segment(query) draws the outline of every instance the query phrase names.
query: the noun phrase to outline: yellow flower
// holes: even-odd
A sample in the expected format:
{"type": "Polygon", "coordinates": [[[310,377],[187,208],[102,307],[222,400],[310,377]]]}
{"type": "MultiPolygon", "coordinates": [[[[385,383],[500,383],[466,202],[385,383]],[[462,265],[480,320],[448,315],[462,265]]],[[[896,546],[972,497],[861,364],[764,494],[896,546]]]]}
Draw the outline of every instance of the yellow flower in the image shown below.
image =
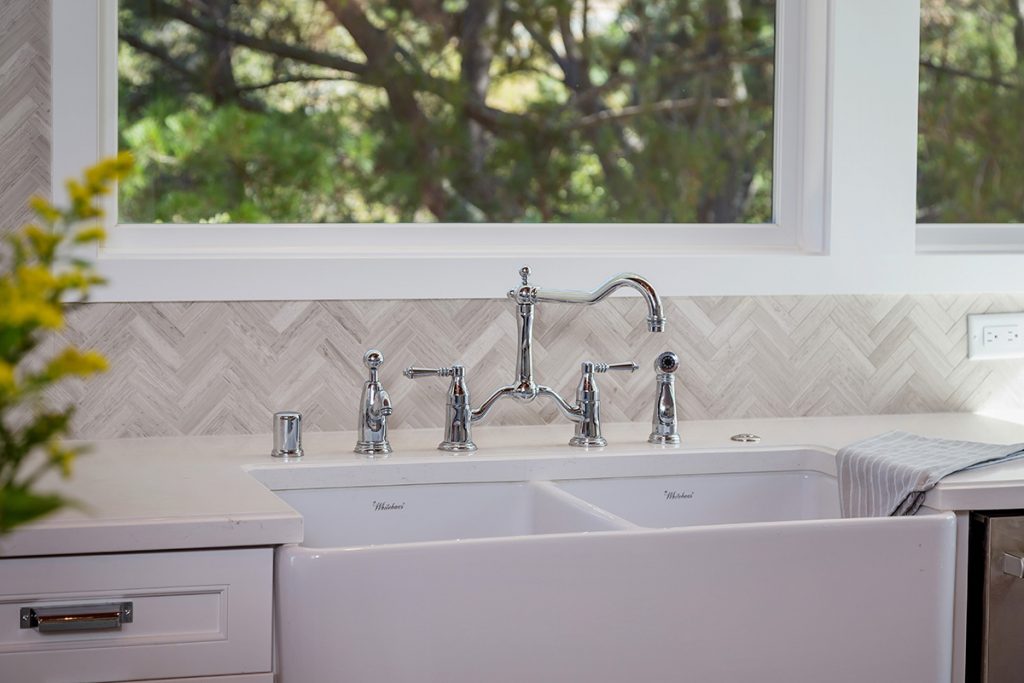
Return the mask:
{"type": "Polygon", "coordinates": [[[134,168],[134,158],[131,152],[126,151],[122,151],[113,159],[113,163],[115,171],[115,175],[118,180],[122,179],[128,175],[134,168]]]}
{"type": "Polygon", "coordinates": [[[102,244],[106,238],[106,232],[101,226],[93,226],[81,230],[74,234],[73,242],[77,244],[93,243],[94,242],[102,244]]]}
{"type": "Polygon", "coordinates": [[[37,255],[41,260],[48,261],[52,260],[62,239],[60,235],[44,229],[37,225],[29,224],[23,228],[23,233],[28,242],[37,255]]]}
{"type": "Polygon", "coordinates": [[[56,283],[56,289],[63,293],[68,290],[85,290],[94,285],[104,284],[105,280],[89,271],[82,269],[75,269],[61,273],[57,278],[56,283]]]}
{"type": "MultiPolygon", "coordinates": [[[[68,347],[43,362],[40,370],[35,362],[21,364],[28,358],[39,358],[48,342],[45,332],[64,326],[64,303],[70,293],[86,298],[92,286],[103,282],[88,261],[75,258],[74,253],[64,254],[60,248],[66,244],[89,244],[102,242],[106,234],[100,225],[78,226],[79,221],[103,215],[95,199],[109,192],[115,182],[128,174],[134,162],[129,154],[121,154],[88,168],[81,180],[68,181],[69,206],[58,208],[42,197],[33,197],[29,204],[39,217],[38,224],[31,224],[2,238],[7,242],[6,258],[0,258],[0,345],[5,354],[0,362],[0,420],[11,433],[0,456],[0,468],[12,468],[6,484],[0,484],[0,498],[9,491],[8,486],[17,480],[19,466],[37,445],[40,433],[46,439],[42,445],[48,457],[42,469],[58,469],[65,477],[70,475],[72,464],[79,450],[59,443],[67,435],[72,408],[56,409],[47,406],[46,391],[64,378],[89,376],[107,369],[107,360],[96,351],[68,347]],[[6,418],[16,412],[20,419],[12,422],[6,418]]],[[[0,509],[0,532],[43,514],[44,510],[15,517],[5,516],[0,509]]],[[[67,502],[48,500],[49,510],[67,502]]]]}
{"type": "Polygon", "coordinates": [[[29,198],[29,205],[40,218],[47,222],[52,223],[58,220],[61,216],[61,212],[43,197],[36,195],[29,198]]]}
{"type": "Polygon", "coordinates": [[[57,283],[55,276],[48,268],[38,265],[22,265],[16,271],[15,277],[21,291],[28,296],[45,300],[49,299],[57,283]]]}
{"type": "Polygon", "coordinates": [[[92,199],[92,195],[87,187],[75,180],[67,180],[66,187],[68,194],[72,201],[77,202],[87,202],[92,199]]]}
{"type": "Polygon", "coordinates": [[[97,194],[94,187],[90,186],[87,172],[87,184],[84,185],[74,180],[69,180],[66,185],[68,193],[72,203],[71,210],[76,219],[85,219],[99,217],[103,215],[102,209],[93,204],[92,200],[97,194]]]}
{"type": "Polygon", "coordinates": [[[47,450],[50,461],[59,467],[62,476],[66,478],[70,476],[72,472],[72,466],[76,456],[76,451],[66,448],[55,442],[52,442],[47,445],[47,450]]]}
{"type": "MultiPolygon", "coordinates": [[[[59,302],[49,300],[52,290],[44,286],[42,290],[32,292],[20,279],[15,281],[6,278],[0,280],[0,328],[35,328],[60,329],[63,325],[63,312],[59,302]]],[[[18,274],[27,273],[30,278],[46,276],[52,278],[48,271],[35,267],[21,267],[18,274]]]]}
{"type": "Polygon", "coordinates": [[[103,159],[94,166],[85,171],[85,186],[92,195],[104,195],[109,193],[113,182],[122,178],[133,168],[134,160],[130,152],[121,152],[115,157],[103,159]]]}
{"type": "Polygon", "coordinates": [[[0,396],[8,396],[14,394],[16,389],[16,382],[14,372],[14,367],[5,361],[0,360],[0,396]]]}
{"type": "Polygon", "coordinates": [[[44,374],[52,379],[68,376],[86,377],[97,372],[102,372],[108,369],[108,362],[101,354],[94,350],[82,351],[74,347],[68,347],[47,363],[44,374]]]}

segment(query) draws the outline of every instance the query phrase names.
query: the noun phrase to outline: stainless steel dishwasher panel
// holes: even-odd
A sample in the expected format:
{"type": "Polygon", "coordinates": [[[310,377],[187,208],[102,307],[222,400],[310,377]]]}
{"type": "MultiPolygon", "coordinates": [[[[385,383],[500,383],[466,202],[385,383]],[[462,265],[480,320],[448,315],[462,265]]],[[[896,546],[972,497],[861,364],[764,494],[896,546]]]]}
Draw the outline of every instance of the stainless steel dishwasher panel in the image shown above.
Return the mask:
{"type": "Polygon", "coordinates": [[[979,550],[972,569],[983,582],[975,595],[981,602],[976,625],[980,626],[981,640],[979,649],[980,679],[983,683],[1020,683],[1024,669],[1024,563],[1024,518],[1019,511],[1014,511],[1014,516],[974,514],[975,530],[980,532],[984,544],[976,546],[979,550]]]}

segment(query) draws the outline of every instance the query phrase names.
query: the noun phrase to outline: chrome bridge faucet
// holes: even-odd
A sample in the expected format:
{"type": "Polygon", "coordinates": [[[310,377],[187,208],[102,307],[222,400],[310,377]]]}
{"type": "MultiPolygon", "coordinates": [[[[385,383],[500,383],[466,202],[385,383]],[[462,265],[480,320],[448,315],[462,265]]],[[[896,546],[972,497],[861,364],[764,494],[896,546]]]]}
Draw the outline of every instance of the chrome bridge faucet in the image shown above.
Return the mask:
{"type": "Polygon", "coordinates": [[[592,292],[547,289],[531,286],[529,282],[530,269],[524,266],[520,271],[522,282],[519,288],[508,291],[508,297],[517,303],[517,338],[516,377],[512,383],[499,388],[476,408],[472,410],[465,378],[466,372],[462,366],[436,369],[408,368],[404,374],[411,379],[427,376],[452,377],[447,399],[445,438],[438,448],[447,451],[471,451],[477,449],[471,438],[471,424],[484,419],[499,400],[505,397],[528,403],[541,395],[550,398],[564,416],[575,424],[575,433],[569,444],[580,447],[601,447],[607,443],[601,434],[599,408],[599,393],[593,374],[616,370],[636,371],[637,365],[633,362],[613,364],[583,362],[575,404],[571,404],[550,388],[534,380],[532,348],[535,307],[540,302],[594,304],[603,300],[620,287],[628,287],[638,291],[648,305],[647,326],[650,332],[662,332],[666,322],[660,298],[648,280],[636,274],[624,273],[613,277],[592,292]]]}

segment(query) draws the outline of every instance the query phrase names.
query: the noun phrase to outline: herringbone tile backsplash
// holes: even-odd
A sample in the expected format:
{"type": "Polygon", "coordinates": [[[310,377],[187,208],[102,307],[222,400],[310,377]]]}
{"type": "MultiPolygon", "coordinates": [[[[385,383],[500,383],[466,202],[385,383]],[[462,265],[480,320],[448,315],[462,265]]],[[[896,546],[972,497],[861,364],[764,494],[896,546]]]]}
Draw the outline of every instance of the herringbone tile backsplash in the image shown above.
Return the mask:
{"type": "MultiPolygon", "coordinates": [[[[406,380],[399,373],[405,365],[466,364],[472,391],[479,397],[512,379],[515,325],[512,304],[505,300],[451,300],[443,301],[236,302],[147,304],[90,304],[73,312],[62,340],[102,350],[111,360],[111,372],[89,383],[67,385],[53,398],[78,404],[77,434],[83,438],[269,432],[271,412],[281,409],[303,410],[309,430],[352,429],[364,370],[360,360],[365,348],[380,347],[388,360],[382,374],[397,406],[392,425],[441,428],[445,379],[406,380]]],[[[535,366],[539,379],[571,396],[581,360],[641,362],[641,372],[600,376],[605,420],[646,420],[652,408],[652,360],[663,349],[677,350],[683,361],[677,384],[683,419],[955,411],[983,408],[1024,408],[1024,361],[967,362],[964,318],[967,312],[1024,310],[1024,296],[967,295],[959,296],[877,296],[674,298],[666,302],[670,325],[664,335],[646,333],[641,302],[635,297],[613,299],[594,307],[541,304],[535,331],[535,366]]],[[[49,190],[49,3],[38,0],[0,0],[0,226],[15,226],[24,219],[27,196],[49,190]]],[[[539,401],[529,406],[506,401],[493,411],[490,423],[525,424],[556,419],[553,406],[539,401]]]]}
{"type": "Polygon", "coordinates": [[[47,190],[49,186],[50,160],[50,15],[49,2],[37,0],[2,0],[0,4],[0,227],[0,232],[7,226],[19,225],[31,217],[26,202],[31,194],[47,190]]]}
{"type": "MultiPolygon", "coordinates": [[[[470,389],[479,400],[514,374],[515,306],[506,300],[425,301],[256,302],[161,304],[91,304],[73,313],[66,340],[99,349],[110,357],[111,371],[95,380],[63,389],[56,397],[78,404],[78,434],[91,437],[269,432],[271,412],[287,408],[303,411],[308,429],[352,429],[364,370],[360,359],[365,348],[379,346],[387,359],[381,375],[396,404],[393,426],[441,427],[446,379],[408,380],[400,375],[405,366],[467,365],[470,389]]],[[[594,307],[539,304],[535,332],[535,368],[538,379],[571,397],[582,360],[641,362],[641,370],[631,375],[616,373],[600,376],[604,420],[648,420],[653,398],[653,360],[660,351],[672,348],[683,358],[676,385],[683,419],[859,414],[972,410],[989,406],[1024,406],[1024,363],[1016,361],[967,362],[964,317],[968,311],[1021,310],[1024,296],[965,295],[961,296],[844,296],[673,298],[666,300],[669,328],[663,335],[646,332],[643,301],[635,297],[612,299],[594,307]]],[[[500,402],[488,420],[493,424],[526,424],[556,420],[555,408],[540,399],[532,404],[500,402]]]]}

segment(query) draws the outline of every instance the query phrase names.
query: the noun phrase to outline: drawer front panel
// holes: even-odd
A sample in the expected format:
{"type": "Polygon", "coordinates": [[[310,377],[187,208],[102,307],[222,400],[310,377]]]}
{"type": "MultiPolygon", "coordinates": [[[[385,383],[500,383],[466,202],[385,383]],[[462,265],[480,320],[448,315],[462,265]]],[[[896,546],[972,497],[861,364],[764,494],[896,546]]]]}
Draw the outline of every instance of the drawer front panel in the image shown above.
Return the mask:
{"type": "Polygon", "coordinates": [[[272,549],[235,549],[230,550],[12,559],[0,560],[0,681],[32,681],[40,683],[80,683],[269,672],[271,668],[272,549]],[[94,620],[75,614],[92,605],[99,614],[114,604],[131,610],[119,627],[91,630],[91,625],[110,625],[110,619],[94,620]],[[50,633],[27,627],[29,609],[44,614],[68,614],[66,629],[50,633]]]}

